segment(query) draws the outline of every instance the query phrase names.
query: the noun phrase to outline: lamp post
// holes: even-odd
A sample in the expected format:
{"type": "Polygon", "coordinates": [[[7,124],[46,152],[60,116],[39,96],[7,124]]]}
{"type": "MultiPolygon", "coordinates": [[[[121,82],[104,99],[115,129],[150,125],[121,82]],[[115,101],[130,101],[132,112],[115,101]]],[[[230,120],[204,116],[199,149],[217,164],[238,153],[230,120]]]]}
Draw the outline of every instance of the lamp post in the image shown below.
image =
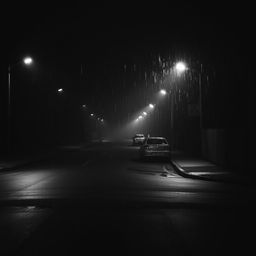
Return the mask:
{"type": "MultiPolygon", "coordinates": [[[[187,70],[192,70],[198,73],[198,89],[199,93],[198,97],[199,97],[198,103],[199,109],[199,128],[200,132],[201,148],[202,150],[202,144],[203,126],[203,121],[202,102],[202,64],[200,65],[200,69],[199,71],[191,68],[188,68],[186,64],[183,62],[177,62],[175,66],[175,69],[177,73],[177,75],[180,75],[187,70]]],[[[172,125],[171,126],[173,131],[174,127],[174,112],[173,108],[174,104],[173,101],[174,97],[174,93],[172,93],[172,112],[171,117],[172,115],[172,122],[171,120],[172,125]]]]}
{"type": "MultiPolygon", "coordinates": [[[[171,145],[171,149],[174,150],[175,141],[175,129],[174,124],[175,116],[174,118],[175,113],[174,109],[175,103],[174,105],[175,95],[175,89],[174,87],[171,91],[171,125],[171,138],[172,142],[171,145]]],[[[177,76],[179,76],[183,73],[188,69],[186,63],[180,61],[176,63],[174,67],[174,70],[177,76]]]]}
{"type": "Polygon", "coordinates": [[[26,57],[22,59],[24,60],[19,61],[15,64],[11,65],[9,63],[8,68],[8,103],[7,124],[7,150],[9,154],[11,150],[11,71],[13,67],[21,63],[22,62],[26,65],[28,66],[32,64],[33,63],[33,59],[30,57],[26,57]]]}

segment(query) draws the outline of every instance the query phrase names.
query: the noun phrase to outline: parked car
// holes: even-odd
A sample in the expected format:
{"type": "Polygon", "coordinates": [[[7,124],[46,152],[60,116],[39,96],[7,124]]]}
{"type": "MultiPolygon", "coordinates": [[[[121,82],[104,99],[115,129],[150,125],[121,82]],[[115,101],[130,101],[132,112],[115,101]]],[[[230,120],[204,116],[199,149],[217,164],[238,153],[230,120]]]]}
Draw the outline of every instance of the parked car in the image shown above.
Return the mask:
{"type": "Polygon", "coordinates": [[[145,134],[137,134],[132,138],[133,140],[133,145],[142,145],[146,138],[144,135],[145,134]]]}
{"type": "Polygon", "coordinates": [[[146,138],[143,144],[140,148],[140,156],[141,158],[150,157],[156,157],[154,156],[161,157],[170,157],[171,153],[169,144],[167,140],[163,137],[149,137],[147,138],[146,138]]]}

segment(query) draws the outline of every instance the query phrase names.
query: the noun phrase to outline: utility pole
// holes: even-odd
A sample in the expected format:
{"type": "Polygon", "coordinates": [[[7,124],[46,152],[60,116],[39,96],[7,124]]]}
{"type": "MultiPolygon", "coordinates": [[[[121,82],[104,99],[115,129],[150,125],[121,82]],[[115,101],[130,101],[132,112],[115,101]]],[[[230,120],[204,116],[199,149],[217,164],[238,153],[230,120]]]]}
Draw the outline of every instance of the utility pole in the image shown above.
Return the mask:
{"type": "Polygon", "coordinates": [[[9,64],[8,69],[8,103],[7,101],[8,106],[7,121],[7,152],[10,153],[11,149],[11,67],[9,64]]]}

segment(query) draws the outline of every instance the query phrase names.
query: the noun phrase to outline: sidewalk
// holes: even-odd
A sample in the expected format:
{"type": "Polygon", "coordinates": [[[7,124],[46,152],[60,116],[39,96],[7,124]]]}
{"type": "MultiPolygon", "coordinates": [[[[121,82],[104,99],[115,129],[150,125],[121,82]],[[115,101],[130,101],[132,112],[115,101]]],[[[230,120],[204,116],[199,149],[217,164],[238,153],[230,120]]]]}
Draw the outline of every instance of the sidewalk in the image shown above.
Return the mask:
{"type": "Polygon", "coordinates": [[[229,168],[222,167],[211,162],[206,160],[194,157],[188,156],[181,152],[173,152],[171,161],[174,168],[177,173],[182,176],[188,178],[198,179],[212,181],[224,182],[244,184],[249,184],[251,179],[245,175],[243,175],[228,169],[229,168]]]}

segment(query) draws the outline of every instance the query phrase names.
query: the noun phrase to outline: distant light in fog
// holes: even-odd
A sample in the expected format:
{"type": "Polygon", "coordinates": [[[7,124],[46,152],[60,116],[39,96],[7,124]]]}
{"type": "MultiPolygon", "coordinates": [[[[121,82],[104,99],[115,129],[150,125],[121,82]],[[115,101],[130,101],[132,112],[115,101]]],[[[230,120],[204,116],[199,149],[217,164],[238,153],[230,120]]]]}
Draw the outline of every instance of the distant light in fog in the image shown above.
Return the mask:
{"type": "Polygon", "coordinates": [[[25,65],[29,65],[32,64],[33,60],[31,57],[27,57],[23,59],[23,61],[25,65]]]}
{"type": "Polygon", "coordinates": [[[95,115],[92,113],[89,115],[93,117],[95,115]]]}
{"type": "Polygon", "coordinates": [[[154,105],[153,104],[149,104],[149,106],[152,110],[154,107],[154,105]]]}
{"type": "Polygon", "coordinates": [[[87,108],[86,107],[85,103],[84,105],[82,105],[83,108],[87,108]]]}
{"type": "Polygon", "coordinates": [[[167,92],[165,91],[167,90],[161,89],[160,92],[161,95],[166,95],[167,92]]]}
{"type": "Polygon", "coordinates": [[[177,62],[175,66],[176,71],[179,73],[180,73],[184,72],[187,68],[186,64],[185,63],[180,61],[181,62],[177,62]]]}
{"type": "Polygon", "coordinates": [[[59,88],[57,91],[60,93],[64,92],[63,91],[63,88],[59,88]]]}
{"type": "Polygon", "coordinates": [[[138,118],[139,119],[140,119],[144,118],[140,115],[138,118]]]}
{"type": "Polygon", "coordinates": [[[145,112],[143,112],[143,115],[146,116],[148,114],[145,112]]]}
{"type": "Polygon", "coordinates": [[[104,119],[102,117],[101,122],[104,122],[104,119]]]}

